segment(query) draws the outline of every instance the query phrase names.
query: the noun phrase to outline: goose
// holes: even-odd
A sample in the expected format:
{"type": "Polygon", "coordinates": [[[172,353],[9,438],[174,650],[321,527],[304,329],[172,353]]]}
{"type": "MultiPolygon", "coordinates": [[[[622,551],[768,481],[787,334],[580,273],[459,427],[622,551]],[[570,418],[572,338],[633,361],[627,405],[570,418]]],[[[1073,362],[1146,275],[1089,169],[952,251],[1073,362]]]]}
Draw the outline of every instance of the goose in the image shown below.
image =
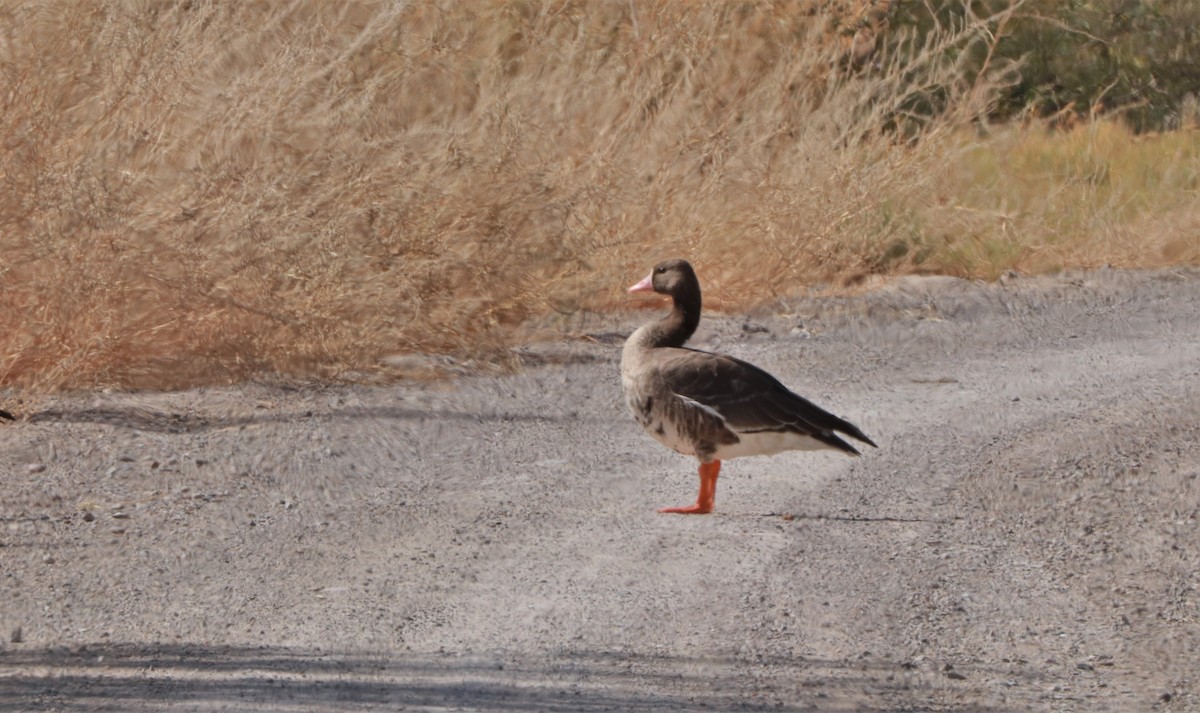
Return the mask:
{"type": "Polygon", "coordinates": [[[656,440],[683,455],[694,455],[699,461],[700,490],[695,505],[660,508],[660,513],[707,514],[714,509],[716,484],[722,460],[752,455],[771,455],[790,450],[832,449],[859,456],[859,451],[840,437],[837,431],[873,447],[877,445],[856,426],[797,395],[763,369],[731,356],[684,347],[698,326],[701,313],[700,284],[690,263],[676,258],[657,264],[645,278],[628,289],[628,293],[653,292],[672,297],[673,309],[666,316],[640,327],[626,340],[621,357],[621,374],[625,399],[638,423],[656,440]]]}

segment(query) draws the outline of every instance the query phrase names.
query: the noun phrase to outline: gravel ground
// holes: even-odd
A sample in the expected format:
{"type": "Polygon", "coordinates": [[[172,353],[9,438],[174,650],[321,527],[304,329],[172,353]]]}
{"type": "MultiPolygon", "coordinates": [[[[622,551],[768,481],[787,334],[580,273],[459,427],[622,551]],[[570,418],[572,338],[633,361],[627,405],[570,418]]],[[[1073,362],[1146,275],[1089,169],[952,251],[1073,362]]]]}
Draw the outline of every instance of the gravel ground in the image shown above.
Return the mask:
{"type": "Polygon", "coordinates": [[[1200,271],[1134,273],[1106,270],[986,285],[947,278],[908,278],[850,298],[788,298],[745,315],[706,319],[695,344],[753,360],[814,401],[858,424],[881,445],[856,459],[833,453],[795,453],[727,462],[711,516],[659,515],[655,507],[691,502],[697,486],[695,463],[653,443],[624,409],[617,372],[621,338],[650,313],[586,317],[585,338],[528,347],[521,373],[384,387],[258,384],[174,393],[87,393],[6,406],[20,418],[0,432],[0,711],[727,710],[1200,711],[1200,271]]]}

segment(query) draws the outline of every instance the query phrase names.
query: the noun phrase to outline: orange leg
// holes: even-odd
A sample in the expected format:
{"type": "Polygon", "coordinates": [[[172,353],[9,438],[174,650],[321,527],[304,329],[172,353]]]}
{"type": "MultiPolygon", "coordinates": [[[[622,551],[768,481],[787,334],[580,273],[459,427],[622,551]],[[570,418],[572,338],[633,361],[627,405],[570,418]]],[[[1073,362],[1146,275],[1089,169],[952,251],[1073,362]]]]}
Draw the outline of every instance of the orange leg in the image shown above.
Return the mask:
{"type": "Polygon", "coordinates": [[[704,463],[699,466],[700,486],[697,502],[693,505],[682,507],[667,507],[659,509],[658,512],[663,513],[696,514],[706,514],[712,512],[715,502],[716,484],[721,462],[717,460],[710,463],[704,463]]]}

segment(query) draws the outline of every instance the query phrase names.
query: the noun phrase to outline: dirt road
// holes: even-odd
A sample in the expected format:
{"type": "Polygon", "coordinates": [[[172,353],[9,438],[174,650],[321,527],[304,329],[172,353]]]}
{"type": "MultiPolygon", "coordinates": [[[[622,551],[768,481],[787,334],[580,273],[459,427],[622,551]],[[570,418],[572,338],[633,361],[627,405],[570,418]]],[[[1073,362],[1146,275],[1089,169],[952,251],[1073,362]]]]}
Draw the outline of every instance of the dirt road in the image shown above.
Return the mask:
{"type": "Polygon", "coordinates": [[[246,386],[171,394],[89,394],[35,404],[0,431],[0,711],[303,710],[619,711],[624,710],[1198,710],[1200,696],[1200,271],[1147,273],[1109,271],[981,285],[940,278],[903,280],[860,297],[785,300],[744,316],[706,319],[696,344],[750,358],[808,397],[857,423],[882,446],[855,460],[832,453],[797,453],[727,462],[712,516],[660,516],[654,508],[691,502],[697,485],[694,463],[652,442],[624,410],[617,371],[621,336],[649,314],[588,318],[590,338],[526,349],[527,368],[517,375],[385,388],[246,386]]]}

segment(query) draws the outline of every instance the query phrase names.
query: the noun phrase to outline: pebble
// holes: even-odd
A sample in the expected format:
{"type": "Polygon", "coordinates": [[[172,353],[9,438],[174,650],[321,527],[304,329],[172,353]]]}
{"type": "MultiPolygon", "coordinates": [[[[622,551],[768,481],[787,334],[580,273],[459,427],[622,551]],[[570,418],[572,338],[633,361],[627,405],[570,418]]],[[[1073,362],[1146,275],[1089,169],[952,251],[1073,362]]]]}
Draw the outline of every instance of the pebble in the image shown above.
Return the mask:
{"type": "Polygon", "coordinates": [[[83,513],[82,519],[86,522],[91,522],[95,520],[95,516],[90,510],[83,513]]]}
{"type": "Polygon", "coordinates": [[[21,626],[17,626],[12,629],[10,637],[10,643],[23,643],[23,634],[21,626]]]}
{"type": "Polygon", "coordinates": [[[27,472],[31,474],[41,473],[46,470],[46,465],[42,463],[31,463],[26,466],[27,472]]]}

